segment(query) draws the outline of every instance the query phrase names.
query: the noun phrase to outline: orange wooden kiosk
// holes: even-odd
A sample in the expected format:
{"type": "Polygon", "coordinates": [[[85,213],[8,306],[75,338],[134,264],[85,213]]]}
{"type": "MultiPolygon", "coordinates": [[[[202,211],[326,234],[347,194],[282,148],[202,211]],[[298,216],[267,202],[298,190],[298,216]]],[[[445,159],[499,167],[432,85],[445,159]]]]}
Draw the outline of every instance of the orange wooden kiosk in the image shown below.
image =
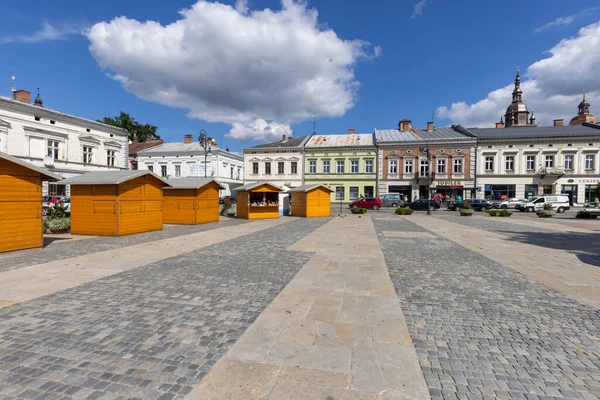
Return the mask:
{"type": "Polygon", "coordinates": [[[71,233],[78,234],[117,236],[157,230],[161,230],[163,226],[162,210],[163,206],[163,186],[171,186],[168,182],[162,179],[151,171],[122,170],[120,171],[105,171],[91,172],[64,180],[60,183],[71,184],[71,233]]]}
{"type": "Polygon", "coordinates": [[[282,190],[277,186],[264,182],[245,184],[232,190],[237,193],[236,202],[236,213],[237,217],[245,219],[275,219],[279,218],[279,194],[282,190]]]}
{"type": "Polygon", "coordinates": [[[5,252],[30,248],[43,247],[42,208],[42,181],[58,181],[63,178],[5,153],[0,153],[0,252],[5,252]]]}
{"type": "Polygon", "coordinates": [[[333,191],[329,187],[319,184],[312,185],[305,185],[294,188],[288,191],[291,195],[291,216],[308,217],[328,217],[331,215],[330,202],[330,195],[333,191]]]}
{"type": "Polygon", "coordinates": [[[219,221],[219,190],[226,189],[214,179],[206,178],[182,178],[180,179],[169,179],[168,181],[171,186],[163,188],[163,223],[168,224],[184,224],[193,225],[219,221]]]}

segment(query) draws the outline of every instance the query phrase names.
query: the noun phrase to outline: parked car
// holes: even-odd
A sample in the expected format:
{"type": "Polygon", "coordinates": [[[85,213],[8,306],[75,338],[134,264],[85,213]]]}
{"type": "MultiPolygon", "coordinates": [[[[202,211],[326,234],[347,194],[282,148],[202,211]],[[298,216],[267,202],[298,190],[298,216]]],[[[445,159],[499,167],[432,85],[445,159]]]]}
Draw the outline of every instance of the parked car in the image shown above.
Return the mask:
{"type": "Polygon", "coordinates": [[[403,204],[403,200],[401,198],[400,194],[396,193],[390,193],[388,194],[383,194],[379,195],[379,199],[381,200],[382,206],[387,207],[397,207],[403,204]]]}
{"type": "Polygon", "coordinates": [[[466,203],[470,204],[473,210],[478,211],[483,211],[492,208],[492,204],[488,201],[484,199],[469,199],[462,202],[452,204],[447,208],[450,210],[455,211],[462,207],[462,205],[466,203]]]}
{"type": "Polygon", "coordinates": [[[493,208],[506,209],[510,208],[514,208],[520,203],[526,201],[525,199],[511,198],[507,199],[494,201],[491,202],[493,208]]]}
{"type": "Polygon", "coordinates": [[[406,206],[411,208],[413,210],[427,210],[428,208],[428,204],[430,204],[431,209],[439,209],[441,205],[439,201],[433,200],[422,199],[418,199],[410,203],[406,204],[406,206]]]}
{"type": "Polygon", "coordinates": [[[374,210],[376,210],[382,207],[382,201],[377,198],[363,198],[365,199],[355,201],[350,204],[349,207],[352,208],[371,208],[374,210]]]}
{"type": "Polygon", "coordinates": [[[527,202],[521,203],[517,206],[517,209],[522,212],[532,212],[541,210],[544,206],[544,204],[548,203],[552,205],[553,210],[559,213],[563,213],[565,211],[570,209],[570,199],[568,195],[564,194],[554,194],[552,195],[547,195],[534,197],[528,200],[527,202]]]}

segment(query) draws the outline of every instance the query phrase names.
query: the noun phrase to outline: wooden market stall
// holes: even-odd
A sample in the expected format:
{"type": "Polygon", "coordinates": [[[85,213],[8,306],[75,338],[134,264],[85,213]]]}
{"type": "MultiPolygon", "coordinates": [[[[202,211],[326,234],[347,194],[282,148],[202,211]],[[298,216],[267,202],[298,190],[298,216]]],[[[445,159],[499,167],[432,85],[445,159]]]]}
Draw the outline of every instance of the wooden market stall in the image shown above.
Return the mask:
{"type": "Polygon", "coordinates": [[[164,187],[163,196],[163,223],[168,224],[186,224],[193,225],[219,221],[219,190],[225,190],[225,187],[220,184],[215,180],[210,178],[182,178],[178,179],[168,179],[170,187],[164,187]]]}
{"type": "Polygon", "coordinates": [[[122,170],[120,171],[103,171],[91,172],[67,179],[60,183],[71,184],[71,233],[78,234],[117,236],[157,230],[161,230],[163,226],[163,187],[170,184],[149,170],[122,170]]]}
{"type": "Polygon", "coordinates": [[[264,182],[245,184],[233,190],[237,192],[236,205],[236,211],[237,217],[247,219],[274,219],[279,218],[279,208],[278,199],[281,188],[272,184],[264,182]]]}
{"type": "Polygon", "coordinates": [[[304,185],[289,190],[291,197],[291,213],[293,216],[306,217],[328,217],[331,215],[330,202],[330,194],[334,191],[326,186],[318,184],[311,185],[304,185]]]}
{"type": "Polygon", "coordinates": [[[42,181],[57,181],[62,179],[61,177],[41,168],[4,153],[0,152],[0,252],[5,252],[30,248],[43,247],[42,208],[42,181]]]}

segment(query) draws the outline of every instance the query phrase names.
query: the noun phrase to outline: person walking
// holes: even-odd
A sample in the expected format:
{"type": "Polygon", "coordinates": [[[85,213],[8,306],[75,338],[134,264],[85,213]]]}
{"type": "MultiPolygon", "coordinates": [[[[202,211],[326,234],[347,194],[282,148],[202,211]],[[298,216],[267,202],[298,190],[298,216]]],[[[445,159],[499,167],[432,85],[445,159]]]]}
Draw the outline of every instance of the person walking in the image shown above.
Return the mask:
{"type": "Polygon", "coordinates": [[[461,203],[463,200],[461,195],[458,195],[457,200],[458,203],[461,203]]]}
{"type": "Polygon", "coordinates": [[[595,201],[595,208],[600,208],[600,200],[597,196],[594,201],[595,201]]]}

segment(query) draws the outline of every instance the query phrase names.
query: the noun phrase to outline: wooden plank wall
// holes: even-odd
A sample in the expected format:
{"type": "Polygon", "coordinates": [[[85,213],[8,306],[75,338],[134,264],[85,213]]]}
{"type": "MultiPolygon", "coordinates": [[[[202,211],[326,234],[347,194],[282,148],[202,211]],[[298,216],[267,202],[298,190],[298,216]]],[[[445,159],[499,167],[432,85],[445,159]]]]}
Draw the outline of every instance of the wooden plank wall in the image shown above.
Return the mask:
{"type": "Polygon", "coordinates": [[[118,204],[119,220],[119,229],[118,234],[123,235],[158,230],[162,230],[163,220],[162,212],[163,204],[163,183],[159,180],[149,175],[146,175],[121,184],[119,186],[118,204]]]}
{"type": "Polygon", "coordinates": [[[306,212],[304,216],[309,217],[329,217],[331,214],[330,204],[331,204],[330,196],[330,192],[322,188],[318,188],[311,191],[306,194],[306,212]]]}
{"type": "Polygon", "coordinates": [[[198,190],[197,195],[196,224],[200,224],[219,221],[219,187],[216,183],[211,183],[198,190]]]}
{"type": "Polygon", "coordinates": [[[236,215],[238,218],[249,219],[249,191],[238,191],[237,195],[236,204],[236,215]]]}
{"type": "Polygon", "coordinates": [[[292,192],[291,195],[291,212],[292,216],[302,217],[306,217],[306,201],[307,193],[301,192],[292,192]]]}
{"type": "Polygon", "coordinates": [[[0,159],[0,252],[4,252],[43,246],[42,223],[42,191],[41,174],[6,160],[0,159]]]}
{"type": "Polygon", "coordinates": [[[196,224],[196,212],[195,208],[196,204],[196,189],[166,189],[163,193],[163,223],[168,224],[196,224]]]}
{"type": "Polygon", "coordinates": [[[117,225],[116,201],[117,185],[71,185],[71,234],[95,235],[114,236],[118,234],[117,225]]]}

